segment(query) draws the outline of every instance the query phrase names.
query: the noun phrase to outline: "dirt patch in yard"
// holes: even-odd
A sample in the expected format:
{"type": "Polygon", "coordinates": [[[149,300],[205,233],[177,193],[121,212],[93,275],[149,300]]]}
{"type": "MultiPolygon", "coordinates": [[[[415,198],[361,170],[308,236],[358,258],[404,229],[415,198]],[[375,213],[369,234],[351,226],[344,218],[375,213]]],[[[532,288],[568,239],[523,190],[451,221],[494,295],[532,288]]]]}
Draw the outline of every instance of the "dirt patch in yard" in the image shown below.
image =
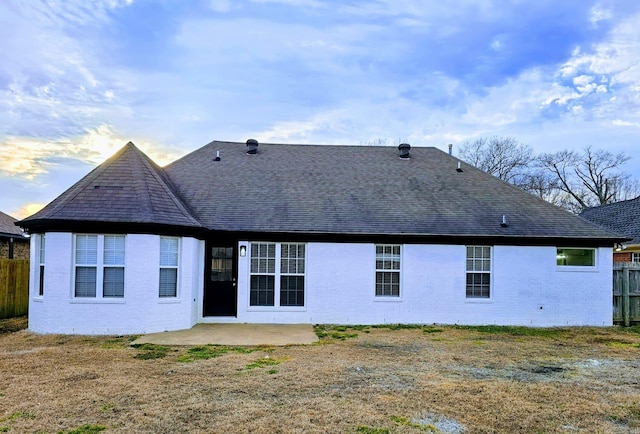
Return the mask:
{"type": "Polygon", "coordinates": [[[0,432],[112,432],[171,433],[181,432],[322,433],[534,433],[619,433],[640,432],[640,330],[611,328],[533,329],[505,328],[422,327],[411,328],[325,327],[317,331],[323,337],[318,345],[304,346],[243,348],[211,347],[130,346],[133,337],[87,337],[32,334],[24,330],[0,335],[0,432]]]}

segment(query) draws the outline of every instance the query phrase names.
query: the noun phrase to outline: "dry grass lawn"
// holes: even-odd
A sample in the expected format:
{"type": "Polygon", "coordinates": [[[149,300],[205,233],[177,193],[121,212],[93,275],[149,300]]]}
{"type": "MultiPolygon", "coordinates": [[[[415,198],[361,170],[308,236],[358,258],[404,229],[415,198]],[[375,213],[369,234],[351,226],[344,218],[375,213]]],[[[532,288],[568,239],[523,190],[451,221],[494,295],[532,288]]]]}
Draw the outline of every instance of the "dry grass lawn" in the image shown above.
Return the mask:
{"type": "Polygon", "coordinates": [[[37,335],[0,325],[0,432],[84,433],[107,432],[178,433],[410,433],[429,432],[452,433],[640,433],[640,329],[598,328],[541,329],[486,327],[348,328],[326,327],[317,331],[324,336],[318,345],[268,348],[178,347],[130,347],[130,337],[97,337],[37,335]]]}

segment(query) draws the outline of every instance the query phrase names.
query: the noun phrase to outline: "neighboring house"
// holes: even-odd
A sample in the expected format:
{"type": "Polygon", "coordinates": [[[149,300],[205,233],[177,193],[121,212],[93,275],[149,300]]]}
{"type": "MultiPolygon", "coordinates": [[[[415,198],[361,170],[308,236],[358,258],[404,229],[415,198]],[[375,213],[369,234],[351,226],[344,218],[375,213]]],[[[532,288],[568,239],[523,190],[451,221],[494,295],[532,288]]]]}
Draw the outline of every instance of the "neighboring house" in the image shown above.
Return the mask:
{"type": "Polygon", "coordinates": [[[0,259],[29,259],[29,238],[25,236],[22,230],[14,224],[18,221],[18,220],[0,211],[0,259]]]}
{"type": "Polygon", "coordinates": [[[606,229],[620,234],[628,238],[624,243],[619,243],[614,250],[613,259],[614,262],[633,262],[640,263],[640,197],[633,199],[595,207],[589,208],[581,213],[582,217],[606,229]]]}
{"type": "Polygon", "coordinates": [[[246,144],[214,141],[161,169],[130,142],[39,212],[19,223],[31,233],[32,265],[29,329],[45,333],[130,334],[189,328],[197,323],[328,323],[351,324],[402,323],[494,324],[535,326],[612,325],[612,246],[621,238],[433,148],[387,147],[260,144],[250,139],[246,144]]]}

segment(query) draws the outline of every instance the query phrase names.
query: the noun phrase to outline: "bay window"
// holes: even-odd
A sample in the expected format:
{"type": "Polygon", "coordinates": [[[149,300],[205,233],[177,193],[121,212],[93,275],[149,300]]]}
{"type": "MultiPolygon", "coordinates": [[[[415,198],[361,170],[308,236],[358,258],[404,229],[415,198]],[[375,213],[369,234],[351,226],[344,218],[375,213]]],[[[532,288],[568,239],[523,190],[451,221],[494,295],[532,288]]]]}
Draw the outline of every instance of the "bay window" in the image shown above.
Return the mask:
{"type": "Polygon", "coordinates": [[[160,237],[160,267],[159,296],[160,298],[177,297],[178,254],[179,239],[176,237],[160,237]]]}
{"type": "Polygon", "coordinates": [[[79,298],[124,298],[125,235],[119,235],[75,234],[75,253],[74,257],[75,269],[74,297],[79,298]]]}

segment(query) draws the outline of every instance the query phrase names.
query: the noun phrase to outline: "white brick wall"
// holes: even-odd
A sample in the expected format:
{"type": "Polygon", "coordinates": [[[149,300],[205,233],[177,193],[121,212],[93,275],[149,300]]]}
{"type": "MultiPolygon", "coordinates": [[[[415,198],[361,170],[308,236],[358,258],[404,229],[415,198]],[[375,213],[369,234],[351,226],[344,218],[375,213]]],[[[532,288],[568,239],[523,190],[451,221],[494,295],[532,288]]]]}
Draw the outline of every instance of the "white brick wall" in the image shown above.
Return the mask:
{"type": "Polygon", "coordinates": [[[120,334],[145,333],[190,328],[194,323],[193,309],[202,280],[199,271],[202,267],[199,252],[201,241],[190,238],[182,238],[180,245],[180,263],[178,297],[174,299],[159,299],[158,294],[159,270],[159,236],[151,235],[129,234],[126,239],[125,282],[124,299],[73,299],[73,235],[69,233],[46,233],[45,293],[43,297],[37,297],[37,281],[33,278],[36,270],[32,266],[31,293],[29,320],[29,329],[35,332],[46,333],[91,334],[120,334]]]}
{"type": "MultiPolygon", "coordinates": [[[[578,271],[556,266],[556,247],[494,246],[492,254],[492,284],[490,300],[470,300],[465,297],[466,271],[466,246],[438,245],[403,245],[401,265],[401,296],[396,299],[382,299],[374,297],[375,279],[375,248],[373,244],[334,243],[309,243],[307,247],[306,308],[291,311],[275,308],[252,308],[248,306],[249,282],[249,256],[239,259],[238,296],[238,318],[228,320],[243,322],[370,324],[391,323],[434,323],[475,325],[490,324],[537,326],[588,325],[606,326],[612,324],[612,249],[602,248],[597,250],[598,264],[594,269],[578,271]]],[[[222,321],[218,317],[211,322],[222,321]]],[[[210,321],[207,317],[199,321],[210,321]]]]}
{"type": "MultiPolygon", "coordinates": [[[[238,317],[201,317],[204,280],[204,241],[182,237],[180,246],[179,296],[175,301],[158,299],[159,259],[159,236],[130,234],[126,240],[125,298],[111,303],[73,299],[73,235],[69,233],[46,233],[45,297],[38,297],[34,266],[31,271],[31,294],[29,327],[32,331],[44,333],[111,334],[145,333],[188,328],[198,322],[303,323],[373,324],[392,323],[492,324],[538,326],[587,325],[607,326],[612,324],[612,249],[600,248],[597,252],[597,266],[589,271],[562,269],[556,266],[556,247],[495,246],[492,251],[491,300],[468,300],[465,296],[465,246],[403,244],[401,264],[401,294],[399,298],[383,300],[375,297],[375,246],[371,244],[341,243],[308,243],[306,253],[306,306],[302,308],[258,308],[249,306],[249,255],[238,259],[238,317]]],[[[31,252],[33,265],[36,250],[32,244],[31,252]]]]}

